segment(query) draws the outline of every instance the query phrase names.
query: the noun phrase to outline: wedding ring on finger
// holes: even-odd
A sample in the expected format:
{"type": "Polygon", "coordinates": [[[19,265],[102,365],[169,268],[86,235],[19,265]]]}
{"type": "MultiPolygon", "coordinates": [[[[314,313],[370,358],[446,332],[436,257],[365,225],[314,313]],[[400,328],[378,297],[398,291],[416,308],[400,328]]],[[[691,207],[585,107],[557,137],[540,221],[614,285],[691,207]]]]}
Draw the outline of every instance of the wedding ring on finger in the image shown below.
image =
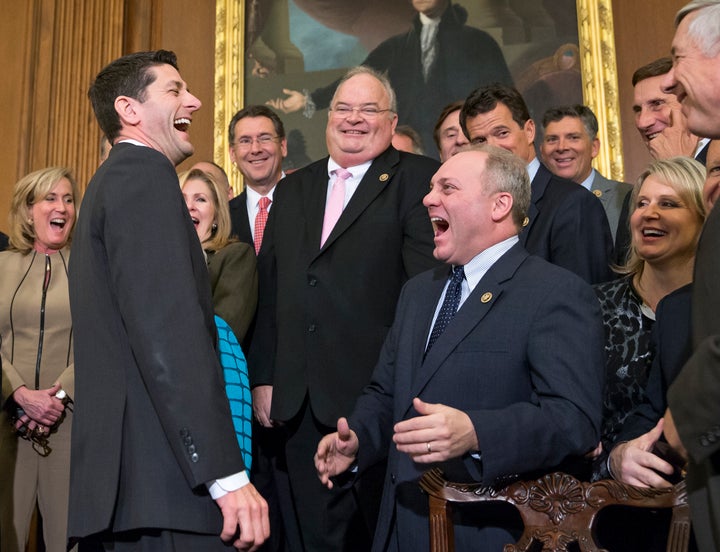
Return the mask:
{"type": "Polygon", "coordinates": [[[428,442],[426,443],[427,451],[429,454],[432,453],[431,445],[430,442],[428,442]]]}

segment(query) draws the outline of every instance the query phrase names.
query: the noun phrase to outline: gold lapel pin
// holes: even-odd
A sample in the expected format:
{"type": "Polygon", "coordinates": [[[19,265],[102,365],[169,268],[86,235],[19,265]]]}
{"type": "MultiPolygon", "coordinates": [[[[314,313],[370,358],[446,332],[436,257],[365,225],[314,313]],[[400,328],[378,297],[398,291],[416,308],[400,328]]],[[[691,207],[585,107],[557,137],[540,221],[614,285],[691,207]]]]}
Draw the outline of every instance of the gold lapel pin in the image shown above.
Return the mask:
{"type": "Polygon", "coordinates": [[[529,223],[529,218],[527,217],[525,217],[522,224],[523,227],[527,226],[529,223]]]}
{"type": "Polygon", "coordinates": [[[491,292],[485,292],[481,297],[481,302],[483,303],[487,303],[491,301],[493,296],[491,292]]]}
{"type": "Polygon", "coordinates": [[[600,190],[593,190],[593,194],[598,198],[602,196],[602,191],[600,190]]]}
{"type": "Polygon", "coordinates": [[[389,179],[389,175],[386,173],[384,173],[380,175],[379,178],[380,181],[383,182],[387,181],[389,179]]]}

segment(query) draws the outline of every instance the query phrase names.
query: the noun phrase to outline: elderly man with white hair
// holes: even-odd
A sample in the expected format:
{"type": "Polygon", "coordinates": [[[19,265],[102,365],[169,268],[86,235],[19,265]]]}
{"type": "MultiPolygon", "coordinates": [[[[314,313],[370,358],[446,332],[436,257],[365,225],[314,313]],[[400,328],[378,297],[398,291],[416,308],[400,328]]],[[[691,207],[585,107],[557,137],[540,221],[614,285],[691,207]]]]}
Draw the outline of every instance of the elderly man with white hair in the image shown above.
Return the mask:
{"type": "MultiPolygon", "coordinates": [[[[697,251],[692,306],[693,354],[669,390],[668,399],[669,408],[665,417],[665,433],[669,443],[682,451],[688,459],[687,482],[692,519],[699,549],[705,551],[720,551],[720,308],[720,257],[717,252],[720,248],[720,209],[714,209],[706,221],[697,251]]],[[[720,138],[720,1],[698,0],[688,4],[679,11],[675,19],[676,31],[672,46],[673,67],[663,82],[664,90],[676,95],[687,118],[690,131],[701,136],[720,138]]]]}

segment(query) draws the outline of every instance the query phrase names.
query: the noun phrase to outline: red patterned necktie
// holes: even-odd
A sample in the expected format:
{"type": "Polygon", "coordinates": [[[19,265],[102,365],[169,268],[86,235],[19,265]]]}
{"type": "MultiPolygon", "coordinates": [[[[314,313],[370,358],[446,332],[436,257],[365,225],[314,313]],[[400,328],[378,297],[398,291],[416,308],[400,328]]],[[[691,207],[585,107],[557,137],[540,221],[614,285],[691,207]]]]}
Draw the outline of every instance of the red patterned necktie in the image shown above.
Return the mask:
{"type": "Polygon", "coordinates": [[[260,198],[258,203],[259,209],[254,221],[254,245],[256,254],[259,252],[262,242],[265,227],[268,217],[268,207],[272,201],[268,197],[264,196],[260,198]]]}
{"type": "Polygon", "coordinates": [[[353,175],[342,167],[333,171],[335,178],[329,198],[326,205],[322,230],[320,247],[322,247],[341,215],[344,207],[346,184],[346,180],[353,175]]]}

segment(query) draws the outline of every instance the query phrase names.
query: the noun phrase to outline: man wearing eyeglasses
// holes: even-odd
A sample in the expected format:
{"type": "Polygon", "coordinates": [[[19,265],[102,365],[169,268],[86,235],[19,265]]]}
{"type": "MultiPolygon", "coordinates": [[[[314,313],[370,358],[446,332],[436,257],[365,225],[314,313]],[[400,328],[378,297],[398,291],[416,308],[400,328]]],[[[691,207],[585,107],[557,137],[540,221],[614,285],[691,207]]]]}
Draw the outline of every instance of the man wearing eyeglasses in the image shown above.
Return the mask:
{"type": "Polygon", "coordinates": [[[242,241],[255,246],[257,253],[262,242],[265,222],[271,209],[274,190],[279,180],[283,177],[282,162],[287,154],[287,142],[283,122],[272,109],[261,105],[250,105],[237,112],[233,117],[229,125],[229,151],[230,159],[244,177],[245,190],[230,202],[230,210],[233,233],[242,241]]]}
{"type": "Polygon", "coordinates": [[[255,414],[261,425],[282,427],[282,446],[291,492],[280,498],[286,508],[296,514],[302,542],[290,543],[293,550],[369,550],[381,493],[384,465],[349,488],[328,490],[319,483],[312,460],[317,442],[326,434],[334,431],[337,418],[348,414],[370,377],[386,334],[393,320],[395,307],[402,285],[410,277],[438,264],[433,257],[433,229],[421,202],[439,162],[428,158],[395,150],[390,144],[397,121],[395,94],[387,80],[368,67],[357,67],[345,75],[332,100],[325,134],[329,156],[287,176],[277,187],[258,262],[260,284],[257,324],[248,356],[255,414]]]}

